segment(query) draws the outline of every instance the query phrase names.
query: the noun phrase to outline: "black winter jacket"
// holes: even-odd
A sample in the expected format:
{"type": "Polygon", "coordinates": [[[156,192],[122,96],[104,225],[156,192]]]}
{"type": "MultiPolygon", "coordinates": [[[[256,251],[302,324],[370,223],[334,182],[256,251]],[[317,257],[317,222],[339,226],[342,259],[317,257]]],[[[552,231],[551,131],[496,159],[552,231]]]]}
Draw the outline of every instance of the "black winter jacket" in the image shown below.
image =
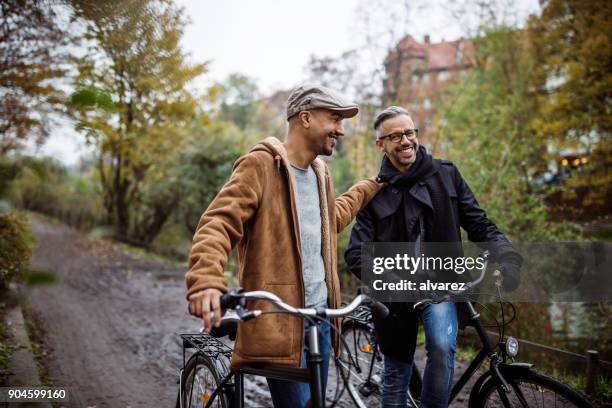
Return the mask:
{"type": "MultiPolygon", "coordinates": [[[[405,186],[397,177],[390,177],[388,186],[384,187],[358,215],[352,231],[348,248],[345,254],[345,260],[349,270],[359,278],[361,274],[361,245],[367,242],[414,242],[420,232],[420,217],[424,220],[425,230],[437,227],[438,232],[435,242],[457,242],[460,248],[461,236],[460,227],[467,231],[469,241],[480,243],[488,243],[487,248],[491,251],[491,260],[499,262],[506,257],[520,257],[502,232],[489,220],[455,165],[451,161],[432,159],[433,169],[412,185],[405,186]],[[451,210],[443,214],[435,214],[432,197],[449,197],[451,210]],[[438,191],[441,187],[447,191],[438,191]],[[438,178],[432,183],[432,178],[438,178]]],[[[413,356],[418,325],[418,318],[410,303],[392,303],[388,305],[391,312],[386,321],[375,321],[380,346],[384,354],[406,361],[411,361],[413,356]]],[[[384,158],[379,177],[397,172],[388,159],[384,158]]],[[[465,327],[468,321],[467,311],[465,307],[459,306],[459,319],[460,327],[465,327]]],[[[422,147],[418,154],[426,154],[422,147]]],[[[424,240],[428,240],[427,233],[424,240]]]]}

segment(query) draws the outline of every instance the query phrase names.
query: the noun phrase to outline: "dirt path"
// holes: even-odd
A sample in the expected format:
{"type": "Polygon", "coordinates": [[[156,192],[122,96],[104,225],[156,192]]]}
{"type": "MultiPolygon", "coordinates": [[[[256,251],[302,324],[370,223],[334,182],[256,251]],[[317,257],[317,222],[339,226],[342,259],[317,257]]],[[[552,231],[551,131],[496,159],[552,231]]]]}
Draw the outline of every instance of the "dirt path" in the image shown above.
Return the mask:
{"type": "Polygon", "coordinates": [[[172,406],[176,396],[176,380],[180,362],[180,349],[177,342],[177,333],[193,330],[197,322],[186,314],[181,268],[165,265],[125,253],[120,247],[101,241],[87,239],[81,234],[67,227],[34,217],[32,221],[33,230],[40,241],[33,255],[33,267],[55,273],[59,281],[54,285],[34,288],[29,294],[29,305],[45,323],[47,334],[46,344],[50,350],[48,361],[51,380],[57,385],[69,387],[71,396],[70,407],[153,407],[172,406]]]}
{"type": "MultiPolygon", "coordinates": [[[[70,228],[33,215],[31,221],[33,230],[39,241],[33,256],[33,268],[54,273],[58,282],[50,286],[35,287],[28,293],[28,301],[33,311],[44,323],[47,335],[44,347],[48,350],[47,364],[54,385],[68,387],[70,392],[70,407],[173,407],[176,399],[178,371],[182,363],[182,356],[178,333],[197,331],[200,321],[187,315],[184,294],[183,267],[165,264],[126,252],[119,246],[100,240],[92,240],[70,228]]],[[[247,379],[245,393],[248,407],[270,407],[269,396],[264,379],[247,379]]],[[[329,374],[328,395],[333,394],[336,379],[333,364],[329,374]]],[[[417,352],[418,365],[422,366],[425,360],[423,349],[417,352]]],[[[465,406],[465,396],[451,406],[465,406]]],[[[465,364],[457,363],[456,376],[464,369],[465,364]]],[[[341,407],[350,405],[346,394],[341,407]]]]}

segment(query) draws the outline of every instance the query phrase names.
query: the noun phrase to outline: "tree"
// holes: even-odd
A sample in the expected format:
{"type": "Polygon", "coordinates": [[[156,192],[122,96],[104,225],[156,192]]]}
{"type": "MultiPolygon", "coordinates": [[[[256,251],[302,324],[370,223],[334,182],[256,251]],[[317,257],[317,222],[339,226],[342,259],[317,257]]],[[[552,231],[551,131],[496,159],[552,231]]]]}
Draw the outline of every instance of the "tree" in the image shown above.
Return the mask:
{"type": "Polygon", "coordinates": [[[541,16],[533,16],[529,22],[529,38],[536,52],[537,64],[534,74],[538,95],[538,107],[541,117],[534,125],[537,136],[550,142],[558,150],[569,147],[589,154],[589,163],[568,182],[576,188],[587,187],[588,191],[582,205],[596,204],[608,209],[612,198],[612,141],[611,137],[612,131],[612,31],[610,25],[612,18],[612,5],[609,1],[547,0],[542,3],[543,7],[541,16]]]}
{"type": "Polygon", "coordinates": [[[192,237],[194,233],[201,215],[229,178],[235,161],[248,149],[244,144],[245,135],[233,123],[216,121],[205,127],[200,126],[193,131],[199,135],[196,142],[181,152],[179,163],[173,171],[173,175],[180,182],[182,200],[179,205],[181,220],[192,237]]]}
{"type": "Polygon", "coordinates": [[[532,80],[535,64],[531,49],[525,39],[524,33],[511,27],[500,26],[484,30],[475,40],[475,67],[462,82],[453,87],[442,109],[446,124],[441,130],[448,158],[454,160],[491,219],[514,240],[542,240],[576,237],[576,230],[567,224],[555,225],[549,219],[544,201],[547,191],[534,187],[530,181],[533,175],[545,168],[546,141],[536,137],[534,125],[538,119],[532,80]]]}
{"type": "Polygon", "coordinates": [[[219,110],[217,118],[219,120],[232,122],[241,129],[245,130],[255,122],[258,112],[257,100],[261,97],[256,82],[252,79],[244,75],[238,73],[234,73],[229,75],[225,81],[216,85],[217,99],[219,103],[219,110]]]}
{"type": "Polygon", "coordinates": [[[63,47],[74,39],[58,22],[57,9],[49,1],[27,0],[8,0],[0,2],[0,156],[23,147],[25,140],[33,140],[41,144],[49,133],[49,114],[63,109],[63,93],[56,85],[56,81],[65,75],[65,65],[68,56],[63,47]]]}
{"type": "Polygon", "coordinates": [[[91,45],[87,53],[79,62],[79,75],[76,82],[77,90],[71,98],[79,122],[77,127],[98,150],[98,169],[104,193],[104,204],[108,222],[115,226],[118,237],[139,241],[144,244],[150,243],[178,203],[178,183],[171,184],[170,172],[178,157],[180,150],[191,143],[190,127],[196,122],[206,122],[208,118],[197,109],[200,101],[189,89],[190,82],[205,72],[205,64],[190,64],[179,45],[186,22],[182,10],[175,7],[170,0],[145,0],[102,2],[73,0],[75,16],[86,24],[86,36],[91,45]],[[166,182],[163,191],[159,190],[162,182],[166,182]]]}

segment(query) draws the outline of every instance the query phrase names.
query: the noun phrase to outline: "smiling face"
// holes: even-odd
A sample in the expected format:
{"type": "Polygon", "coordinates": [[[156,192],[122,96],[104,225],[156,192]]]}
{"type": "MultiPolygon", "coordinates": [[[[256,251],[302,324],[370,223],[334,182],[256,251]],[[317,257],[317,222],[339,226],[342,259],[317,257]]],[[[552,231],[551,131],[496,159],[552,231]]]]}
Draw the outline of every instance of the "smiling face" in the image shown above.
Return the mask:
{"type": "Polygon", "coordinates": [[[342,122],[344,118],[340,113],[325,109],[315,109],[310,111],[311,118],[308,139],[310,147],[317,155],[324,155],[328,156],[332,154],[339,137],[344,136],[344,130],[342,122]]]}
{"type": "Polygon", "coordinates": [[[380,150],[386,154],[393,165],[401,172],[406,172],[416,160],[416,156],[419,145],[418,138],[416,137],[409,138],[404,135],[399,142],[392,142],[389,138],[384,136],[398,133],[402,133],[415,128],[414,124],[411,118],[404,114],[399,114],[383,121],[380,125],[379,132],[381,138],[375,141],[380,150]]]}

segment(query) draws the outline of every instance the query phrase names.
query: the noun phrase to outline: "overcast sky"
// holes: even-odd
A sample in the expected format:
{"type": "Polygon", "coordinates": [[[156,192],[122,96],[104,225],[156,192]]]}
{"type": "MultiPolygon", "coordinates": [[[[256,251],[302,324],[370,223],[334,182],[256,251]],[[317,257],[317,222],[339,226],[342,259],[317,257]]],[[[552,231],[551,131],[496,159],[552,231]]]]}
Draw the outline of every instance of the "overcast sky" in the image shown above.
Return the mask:
{"type": "MultiPolygon", "coordinates": [[[[280,89],[290,88],[305,79],[305,67],[310,55],[337,57],[344,51],[358,47],[365,43],[365,34],[379,28],[383,32],[388,32],[393,27],[409,25],[409,32],[419,41],[428,33],[432,41],[453,40],[464,34],[462,25],[450,16],[445,2],[438,0],[416,0],[408,4],[426,4],[427,8],[423,10],[414,8],[407,21],[398,16],[391,18],[380,18],[389,11],[382,8],[373,9],[371,5],[381,0],[310,0],[306,1],[288,0],[176,0],[185,10],[191,21],[185,32],[182,44],[195,62],[209,61],[209,71],[195,85],[202,90],[215,81],[221,81],[233,72],[239,72],[256,80],[264,94],[280,89]],[[367,29],[363,9],[370,8],[367,14],[372,16],[371,28],[367,29]]],[[[83,137],[75,133],[68,122],[55,129],[40,153],[54,156],[68,164],[76,163],[80,154],[87,151],[82,142],[83,137]]],[[[519,20],[538,9],[537,0],[520,0],[515,2],[513,8],[517,12],[519,20]]],[[[400,2],[389,0],[389,4],[397,6],[400,2]]]]}

